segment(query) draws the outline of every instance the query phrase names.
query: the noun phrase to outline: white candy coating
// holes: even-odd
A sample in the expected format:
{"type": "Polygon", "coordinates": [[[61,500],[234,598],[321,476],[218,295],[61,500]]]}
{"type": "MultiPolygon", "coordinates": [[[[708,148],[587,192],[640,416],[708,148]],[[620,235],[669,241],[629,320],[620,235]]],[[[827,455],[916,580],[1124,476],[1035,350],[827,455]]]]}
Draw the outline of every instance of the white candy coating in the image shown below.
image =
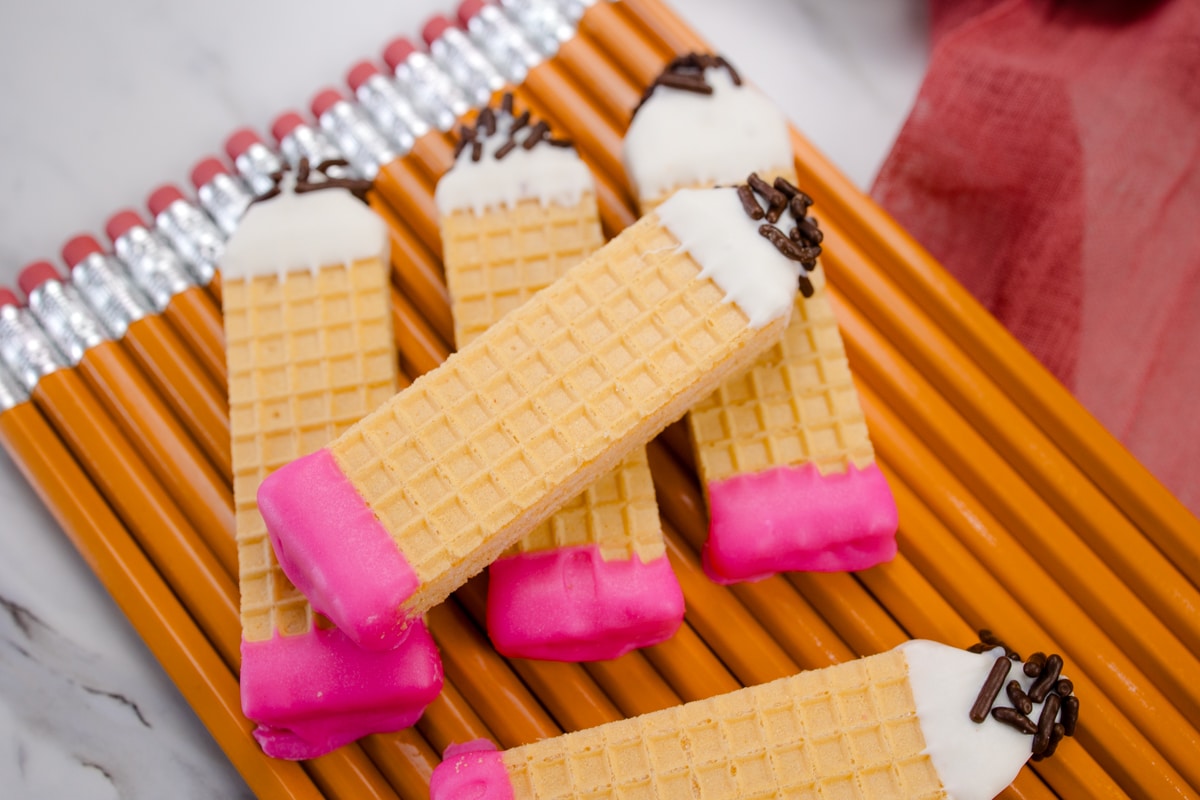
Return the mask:
{"type": "MultiPolygon", "coordinates": [[[[315,271],[324,266],[350,263],[356,260],[374,257],[387,257],[387,231],[385,223],[371,209],[344,190],[332,189],[296,194],[293,190],[293,179],[288,172],[282,183],[280,196],[252,204],[226,245],[220,265],[225,280],[264,275],[277,274],[281,277],[292,271],[315,271]]],[[[320,180],[320,175],[313,174],[312,180],[320,180]]]]}
{"type": "Polygon", "coordinates": [[[734,302],[749,316],[751,327],[760,327],[778,318],[788,316],[793,308],[801,266],[781,254],[758,230],[763,221],[754,221],[746,214],[735,188],[693,190],[684,189],[673,195],[656,210],[661,222],[702,267],[702,276],[710,277],[725,293],[728,300],[734,302]]]}
{"type": "MultiPolygon", "coordinates": [[[[955,800],[991,800],[1011,783],[1031,755],[1032,738],[990,717],[978,724],[970,720],[969,712],[997,657],[1003,655],[1003,649],[974,653],[927,640],[915,640],[899,645],[909,664],[909,679],[928,753],[949,796],[955,800]]],[[[1015,678],[1027,692],[1033,680],[1025,675],[1019,662],[1014,662],[1004,685],[1015,678]]],[[[1029,716],[1036,723],[1041,713],[1042,703],[1035,703],[1029,716]]],[[[1003,688],[995,705],[1010,706],[1003,688]]]]}
{"type": "Polygon", "coordinates": [[[724,68],[705,69],[705,78],[713,88],[713,94],[705,95],[659,85],[633,118],[624,140],[623,161],[638,196],[644,199],[654,199],[684,185],[743,183],[751,172],[787,168],[793,159],[786,121],[775,105],[755,88],[744,83],[738,87],[724,68]]]}
{"type": "Polygon", "coordinates": [[[479,214],[490,208],[511,207],[523,200],[538,199],[543,205],[556,204],[567,207],[577,204],[585,192],[595,191],[592,175],[573,147],[556,147],[542,143],[528,150],[520,145],[528,128],[517,132],[518,146],[498,161],[493,154],[508,141],[507,131],[513,119],[509,114],[497,114],[497,133],[484,139],[480,161],[473,161],[471,145],[463,148],[452,167],[439,181],[435,193],[435,203],[443,216],[462,210],[469,210],[479,214]]]}

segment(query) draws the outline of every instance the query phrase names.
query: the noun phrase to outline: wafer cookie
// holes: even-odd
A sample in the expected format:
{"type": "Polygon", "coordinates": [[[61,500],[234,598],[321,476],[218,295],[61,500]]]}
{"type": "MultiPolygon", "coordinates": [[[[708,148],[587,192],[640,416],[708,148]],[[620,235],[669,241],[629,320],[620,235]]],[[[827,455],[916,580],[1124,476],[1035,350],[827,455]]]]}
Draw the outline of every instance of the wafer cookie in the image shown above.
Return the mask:
{"type": "Polygon", "coordinates": [[[283,568],[314,605],[364,647],[383,648],[402,642],[406,625],[456,588],[718,385],[779,340],[792,309],[800,267],[759,233],[760,224],[748,216],[735,189],[681,192],[602,248],[321,451],[282,468],[263,482],[258,500],[283,568]]]}
{"type": "MultiPolygon", "coordinates": [[[[898,512],[875,457],[821,270],[810,274],[810,290],[796,297],[794,315],[781,343],[692,409],[688,419],[710,514],[710,533],[703,552],[706,573],[719,582],[757,579],[784,570],[838,571],[864,569],[894,557],[898,512]]],[[[651,210],[677,189],[738,181],[749,171],[759,170],[773,205],[793,218],[792,239],[816,257],[822,237],[815,219],[807,215],[811,200],[797,190],[786,121],[768,99],[746,84],[724,58],[695,54],[675,59],[648,90],[626,136],[624,159],[643,211],[651,210]]]]}
{"type": "Polygon", "coordinates": [[[316,614],[279,568],[254,498],[260,482],[273,469],[321,447],[396,392],[397,368],[387,303],[389,267],[380,255],[386,243],[383,222],[341,188],[295,195],[289,175],[278,196],[252,206],[228,246],[222,261],[243,634],[241,678],[242,709],[258,725],[255,736],[269,755],[294,759],[315,757],[369,733],[391,731],[411,725],[442,688],[441,663],[431,638],[420,623],[400,649],[381,653],[362,650],[316,614]]]}
{"type": "Polygon", "coordinates": [[[553,800],[636,797],[648,800],[699,797],[727,800],[755,797],[828,798],[833,797],[986,800],[1008,786],[1029,758],[1050,756],[1062,738],[1073,731],[1079,708],[1069,681],[1058,677],[1061,661],[1030,664],[1032,676],[999,649],[973,653],[926,640],[913,640],[883,653],[499,752],[482,739],[449,748],[431,780],[431,800],[469,796],[486,800],[553,800]],[[1045,694],[1038,693],[1041,682],[1050,684],[1045,694]]]}
{"type": "MultiPolygon", "coordinates": [[[[683,595],[668,560],[645,449],[640,447],[507,551],[489,567],[487,627],[495,647],[506,656],[576,661],[610,659],[666,639],[677,629],[684,615],[683,595]]],[[[452,169],[440,180],[436,194],[441,220],[444,261],[458,345],[465,345],[604,244],[591,175],[572,147],[555,139],[527,113],[513,115],[510,94],[497,107],[484,110],[474,125],[460,129],[458,155],[452,169]]]]}

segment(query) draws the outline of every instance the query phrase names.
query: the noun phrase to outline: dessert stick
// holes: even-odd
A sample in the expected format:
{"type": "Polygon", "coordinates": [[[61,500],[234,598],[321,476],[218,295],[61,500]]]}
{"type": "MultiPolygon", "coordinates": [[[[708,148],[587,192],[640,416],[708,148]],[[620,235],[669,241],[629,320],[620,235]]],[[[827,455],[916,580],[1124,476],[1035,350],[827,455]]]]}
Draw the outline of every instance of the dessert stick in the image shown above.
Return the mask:
{"type": "MultiPolygon", "coordinates": [[[[938,453],[947,470],[971,488],[974,495],[984,501],[1012,536],[1012,547],[996,552],[992,544],[986,559],[1010,559],[1027,548],[1059,587],[1088,605],[1089,615],[1136,659],[1156,685],[1169,687],[1174,702],[1192,716],[1200,713],[1197,697],[1200,692],[1187,677],[1200,669],[1200,662],[1179,642],[1185,631],[1170,628],[1140,601],[1140,595],[1107,568],[1069,526],[1049,511],[1035,517],[1043,503],[1000,457],[989,450],[983,437],[964,422],[959,414],[909,366],[890,359],[886,365],[879,362],[892,351],[890,343],[863,324],[857,311],[844,315],[861,332],[863,372],[887,387],[887,382],[902,382],[902,390],[887,392],[888,402],[905,416],[907,424],[920,432],[938,453]],[[1086,574],[1086,582],[1075,575],[1086,574]]],[[[1007,573],[1013,592],[1032,606],[1046,591],[1027,571],[1015,570],[1007,573]]]]}
{"type": "Polygon", "coordinates": [[[106,224],[106,233],[112,241],[116,255],[128,268],[134,280],[158,312],[167,318],[191,347],[196,356],[222,392],[226,390],[225,378],[223,333],[219,308],[203,288],[197,286],[181,259],[157,233],[151,231],[138,212],[126,209],[112,216],[106,224]]]}
{"type": "Polygon", "coordinates": [[[242,695],[245,714],[260,725],[254,734],[268,755],[290,759],[313,758],[370,733],[398,730],[412,724],[441,688],[441,666],[432,641],[420,623],[401,648],[383,653],[362,651],[337,630],[321,625],[309,605],[281,573],[254,500],[259,484],[275,467],[313,451],[392,395],[397,388],[396,363],[388,317],[388,270],[379,253],[386,240],[382,221],[325,175],[317,180],[305,163],[292,181],[290,175],[248,211],[228,244],[222,263],[238,528],[242,625],[242,695]]]}
{"type": "Polygon", "coordinates": [[[238,706],[236,678],[158,572],[37,408],[7,375],[0,375],[0,441],[37,495],[94,572],[252,790],[257,796],[314,800],[321,795],[298,765],[263,759],[238,706]]]}
{"type": "MultiPolygon", "coordinates": [[[[487,629],[496,648],[506,656],[574,661],[608,660],[668,638],[684,618],[683,596],[666,556],[645,450],[638,447],[614,469],[517,542],[489,566],[487,629]],[[558,609],[552,617],[545,615],[546,608],[558,609]]],[[[484,108],[473,127],[463,126],[456,165],[440,180],[435,197],[440,210],[446,275],[456,325],[455,342],[464,346],[604,244],[590,174],[568,143],[546,137],[546,125],[526,114],[514,116],[511,95],[505,95],[499,106],[484,108]]]]}
{"type": "MultiPolygon", "coordinates": [[[[1172,590],[1185,585],[1176,580],[1162,580],[1148,561],[1114,555],[1121,547],[1150,537],[1195,584],[1200,579],[1200,523],[1089,414],[1081,413],[1078,403],[956,282],[948,280],[940,266],[874,204],[854,201],[861,194],[823,160],[794,128],[792,138],[799,170],[811,181],[814,195],[831,200],[826,217],[844,221],[868,255],[878,260],[881,275],[902,276],[901,286],[912,295],[897,302],[877,295],[891,286],[891,279],[866,278],[876,299],[878,313],[889,316],[916,303],[929,310],[946,330],[932,339],[903,322],[892,333],[918,353],[926,353],[936,378],[954,388],[954,396],[986,419],[997,401],[1007,406],[1017,398],[1015,411],[1002,417],[1013,422],[989,433],[995,442],[1051,491],[1054,503],[1099,553],[1115,553],[1106,559],[1145,595],[1169,607],[1172,590]],[[977,364],[987,364],[997,377],[995,382],[979,374],[977,364]],[[952,357],[962,347],[969,357],[961,360],[952,357]],[[971,386],[961,386],[967,376],[977,379],[971,386]],[[1046,448],[1029,446],[1049,438],[1046,448]],[[1053,454],[1057,463],[1047,464],[1046,455],[1053,454]],[[1119,503],[1122,514],[1113,510],[1112,503],[1119,503]],[[1079,465],[1087,472],[1080,481],[1079,465]]],[[[655,0],[639,0],[627,6],[642,21],[653,26],[665,47],[686,50],[704,45],[693,32],[655,0]]],[[[1152,562],[1162,563],[1152,549],[1142,549],[1152,562]]]]}
{"type": "Polygon", "coordinates": [[[213,638],[227,664],[237,665],[236,647],[219,647],[224,642],[236,641],[233,615],[222,613],[234,610],[233,583],[149,467],[144,462],[82,376],[68,367],[26,311],[4,301],[12,298],[12,294],[0,288],[0,356],[73,453],[87,473],[167,581],[178,590],[180,596],[207,635],[213,638]]]}
{"type": "Polygon", "coordinates": [[[760,234],[732,189],[680,194],[641,221],[325,448],[272,474],[259,489],[259,505],[284,570],[312,602],[360,645],[388,648],[403,640],[406,623],[436,604],[574,494],[667,424],[708,388],[777,341],[790,309],[797,266],[760,234]],[[720,229],[723,254],[733,247],[746,259],[736,268],[708,248],[720,229]],[[356,514],[351,523],[340,511],[333,519],[331,501],[356,514]],[[330,550],[330,537],[336,528],[342,546],[330,550]],[[376,566],[367,575],[360,564],[368,556],[376,566]]]}
{"type": "MultiPolygon", "coordinates": [[[[974,654],[921,639],[875,656],[804,673],[706,700],[501,752],[484,741],[451,749],[431,780],[432,800],[459,796],[470,786],[483,798],[529,798],[616,797],[636,789],[644,797],[681,797],[698,794],[715,799],[782,794],[799,797],[827,797],[836,792],[874,796],[988,798],[998,795],[1013,779],[1036,748],[1041,754],[1050,737],[1017,732],[988,713],[1006,706],[979,689],[1000,666],[1025,688],[1034,682],[999,649],[974,654]]],[[[1063,698],[1052,693],[1030,710],[1045,728],[1058,719],[1063,698]]],[[[1034,723],[1014,710],[1009,712],[1034,727],[1034,723]]],[[[1069,682],[1062,691],[1070,697],[1069,682]]]]}
{"type": "Polygon", "coordinates": [[[127,351],[111,338],[98,319],[92,314],[71,284],[63,283],[56,269],[47,262],[36,262],[22,269],[18,281],[28,296],[31,311],[72,366],[87,381],[148,466],[154,470],[179,507],[203,538],[231,577],[235,571],[236,557],[230,538],[235,520],[223,479],[165,403],[127,351]]]}
{"type": "MultiPolygon", "coordinates": [[[[1018,607],[1017,620],[1010,620],[1007,615],[1012,601],[991,605],[981,598],[987,591],[978,592],[966,605],[954,602],[955,595],[942,596],[944,589],[930,584],[938,576],[927,570],[918,570],[905,551],[908,542],[921,537],[902,538],[901,552],[889,565],[863,572],[862,579],[916,637],[923,638],[941,631],[952,641],[968,641],[979,630],[996,622],[1005,641],[1035,641],[1059,651],[1052,639],[1028,638],[1037,634],[1047,635],[1037,624],[1023,622],[1029,615],[1018,607]],[[960,613],[980,622],[975,626],[968,625],[960,613]]],[[[1063,796],[1126,796],[1113,778],[1121,772],[1114,769],[1112,776],[1104,771],[1113,767],[1111,756],[1093,740],[1098,730],[1111,726],[1114,719],[1110,701],[1095,685],[1079,674],[1079,665],[1066,651],[1061,651],[1073,664],[1072,679],[1078,692],[1089,698],[1087,730],[1080,742],[1083,746],[1059,753],[1061,757],[1039,763],[1035,769],[1063,796]]],[[[896,497],[901,509],[911,515],[905,517],[906,523],[923,532],[940,527],[907,486],[896,480],[896,497]]],[[[1121,741],[1122,752],[1139,751],[1144,756],[1155,751],[1141,737],[1135,735],[1132,741],[1121,741]]],[[[881,459],[889,478],[897,477],[881,459]]],[[[1156,763],[1163,763],[1155,752],[1156,763]]],[[[1128,721],[1121,720],[1123,725],[1131,727],[1128,721]]]]}
{"type": "Polygon", "coordinates": [[[761,170],[765,178],[753,177],[772,196],[767,220],[777,221],[786,207],[792,245],[806,253],[806,280],[784,339],[746,373],[726,383],[689,412],[688,421],[710,518],[710,535],[703,551],[706,572],[719,583],[755,580],[780,571],[848,571],[868,568],[895,555],[896,508],[877,466],[821,272],[813,272],[823,235],[808,212],[811,198],[795,188],[785,119],[721,57],[692,54],[674,60],[647,90],[625,137],[624,161],[644,211],[652,209],[678,188],[728,182],[745,171],[761,170]]]}
{"type": "Polygon", "coordinates": [[[162,317],[154,313],[149,303],[114,258],[105,254],[93,236],[83,234],[70,239],[62,249],[63,260],[69,269],[72,283],[108,329],[130,352],[227,482],[231,479],[227,400],[174,328],[162,317]]]}
{"type": "Polygon", "coordinates": [[[1047,572],[1004,535],[1002,526],[963,491],[959,483],[911,433],[907,433],[868,387],[862,397],[879,422],[880,455],[894,465],[902,480],[912,479],[913,465],[920,470],[921,482],[931,477],[940,490],[918,498],[906,484],[904,499],[922,517],[910,523],[923,534],[902,544],[901,550],[942,593],[953,608],[980,626],[998,627],[1003,620],[1005,637],[1012,641],[1047,641],[1068,655],[1078,671],[1077,686],[1094,679],[1096,686],[1086,690],[1089,697],[1097,697],[1097,709],[1087,727],[1098,743],[1084,742],[1090,752],[1099,744],[1097,758],[1115,773],[1119,772],[1112,755],[1140,751],[1139,763],[1176,763],[1185,775],[1194,763],[1183,754],[1195,751],[1195,724],[1177,710],[1156,683],[1147,678],[1140,663],[1130,660],[1068,594],[1053,584],[1047,572]],[[995,553],[975,555],[962,541],[960,518],[947,510],[970,508],[976,525],[991,534],[1000,531],[995,553]],[[1036,606],[1025,605],[1004,585],[1006,573],[1021,570],[1044,588],[1036,606]],[[1051,607],[1055,611],[1036,622],[1025,608],[1051,607]]]}

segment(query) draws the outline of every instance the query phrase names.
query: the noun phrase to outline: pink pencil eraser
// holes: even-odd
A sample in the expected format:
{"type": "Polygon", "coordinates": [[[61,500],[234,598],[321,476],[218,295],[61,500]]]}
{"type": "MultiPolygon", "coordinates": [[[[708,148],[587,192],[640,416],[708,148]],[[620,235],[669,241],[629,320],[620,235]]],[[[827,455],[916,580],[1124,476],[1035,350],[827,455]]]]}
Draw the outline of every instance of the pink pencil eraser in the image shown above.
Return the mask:
{"type": "Polygon", "coordinates": [[[406,37],[400,36],[388,43],[383,52],[383,57],[385,62],[393,70],[407,59],[416,49],[415,45],[406,37]]]}
{"type": "Polygon", "coordinates": [[[288,111],[279,115],[273,122],[271,128],[271,132],[277,142],[280,142],[297,128],[306,124],[305,120],[298,112],[292,111],[288,111]]]}
{"type": "Polygon", "coordinates": [[[106,223],[105,230],[111,241],[115,241],[134,227],[147,227],[146,223],[134,209],[125,209],[114,214],[106,223]]]}
{"type": "Polygon", "coordinates": [[[9,306],[19,307],[21,304],[17,297],[12,291],[5,287],[0,286],[0,307],[9,306]]]}
{"type": "Polygon", "coordinates": [[[446,30],[454,27],[454,25],[446,16],[438,14],[432,17],[428,20],[422,30],[422,37],[428,46],[430,45],[444,34],[446,30]]]}
{"type": "Polygon", "coordinates": [[[311,103],[311,110],[315,117],[319,118],[335,104],[344,100],[343,96],[336,88],[327,88],[318,93],[313,99],[311,103]]]}
{"type": "Polygon", "coordinates": [[[41,260],[30,263],[19,272],[17,277],[18,285],[27,297],[40,286],[49,281],[61,281],[62,277],[52,264],[45,260],[41,260]]]}
{"type": "Polygon", "coordinates": [[[218,174],[228,174],[228,169],[217,159],[213,157],[208,157],[197,163],[193,169],[190,176],[194,187],[198,189],[206,185],[214,179],[218,174]]]}
{"type": "Polygon", "coordinates": [[[184,196],[178,187],[172,184],[164,184],[153,191],[149,196],[147,200],[147,205],[152,215],[156,217],[170,206],[174,202],[184,199],[184,196]]]}
{"type": "Polygon", "coordinates": [[[61,256],[68,267],[72,268],[93,253],[102,253],[103,249],[98,241],[89,234],[81,234],[72,238],[65,243],[61,251],[61,256]]]}
{"type": "Polygon", "coordinates": [[[254,144],[262,144],[262,140],[255,131],[249,128],[241,128],[233,133],[226,139],[225,146],[225,150],[230,159],[235,161],[239,156],[243,154],[254,144]]]}
{"type": "Polygon", "coordinates": [[[487,4],[481,0],[463,0],[458,7],[457,11],[457,15],[460,22],[464,27],[468,25],[471,19],[478,15],[487,4]]]}
{"type": "Polygon", "coordinates": [[[356,92],[361,85],[374,75],[380,74],[379,69],[369,61],[363,60],[358,62],[348,71],[346,79],[347,83],[351,90],[356,92]]]}

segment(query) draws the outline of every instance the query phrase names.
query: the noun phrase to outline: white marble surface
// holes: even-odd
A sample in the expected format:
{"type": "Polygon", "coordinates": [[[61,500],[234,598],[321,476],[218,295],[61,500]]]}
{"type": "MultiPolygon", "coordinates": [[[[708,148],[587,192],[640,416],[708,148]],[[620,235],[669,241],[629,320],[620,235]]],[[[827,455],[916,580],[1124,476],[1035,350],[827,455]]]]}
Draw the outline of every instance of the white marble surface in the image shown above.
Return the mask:
{"type": "MultiPolygon", "coordinates": [[[[74,0],[0,4],[0,98],[6,121],[0,127],[0,285],[12,285],[21,266],[37,258],[56,259],[63,240],[82,230],[100,233],[105,218],[122,206],[142,207],[148,190],[168,179],[184,185],[191,165],[205,154],[218,152],[225,135],[242,124],[263,128],[284,107],[304,107],[316,89],[339,80],[358,57],[373,56],[394,33],[416,34],[430,12],[452,10],[448,0],[357,0],[335,6],[310,0],[281,3],[245,3],[223,0],[192,4],[123,0],[100,4],[74,0]]],[[[229,798],[250,794],[101,587],[33,496],[8,458],[0,455],[0,767],[3,796],[29,798],[229,798]]],[[[765,89],[853,181],[867,186],[890,146],[918,87],[927,52],[924,0],[678,0],[677,7],[749,77],[765,89]]]]}

